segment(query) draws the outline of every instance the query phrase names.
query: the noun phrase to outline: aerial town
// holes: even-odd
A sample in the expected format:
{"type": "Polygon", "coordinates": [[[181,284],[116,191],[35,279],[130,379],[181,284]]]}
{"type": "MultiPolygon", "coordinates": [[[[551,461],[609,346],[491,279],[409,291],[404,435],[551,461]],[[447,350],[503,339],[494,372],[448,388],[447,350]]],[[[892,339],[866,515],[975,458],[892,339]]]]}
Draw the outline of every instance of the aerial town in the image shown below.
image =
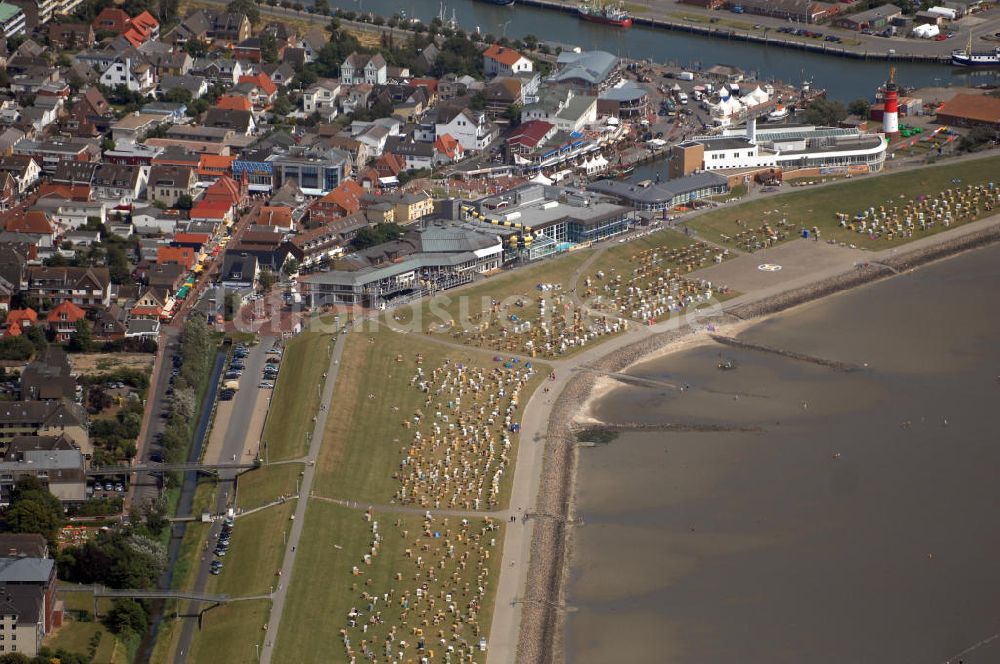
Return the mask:
{"type": "MultiPolygon", "coordinates": [[[[633,573],[608,566],[618,497],[641,514],[639,490],[607,469],[637,462],[603,454],[648,435],[669,446],[686,436],[771,435],[779,418],[806,428],[809,378],[759,361],[796,363],[841,376],[866,375],[875,355],[840,355],[817,341],[768,333],[816,306],[940,268],[935,262],[1000,240],[1000,8],[985,0],[916,3],[698,0],[613,4],[499,0],[395,9],[389,4],[231,0],[0,0],[0,606],[0,664],[118,664],[136,662],[421,662],[686,661],[700,641],[665,644],[688,624],[661,608],[634,618],[655,637],[647,644],[605,604],[643,597],[633,573]],[[796,407],[745,420],[743,408],[788,397],[796,407]],[[764,381],[800,380],[802,394],[782,395],[748,379],[764,381]],[[689,358],[700,348],[712,371],[698,375],[689,358]]],[[[700,507],[678,518],[684,546],[667,539],[671,583],[684,575],[683,551],[703,551],[700,507]]],[[[922,651],[948,662],[956,642],[924,642],[922,651]]],[[[643,557],[639,536],[634,570],[656,577],[662,564],[643,557]]],[[[698,635],[728,631],[722,613],[697,627],[698,635]]],[[[966,630],[973,647],[989,661],[989,635],[966,630]]],[[[667,463],[707,464],[668,447],[667,463]]],[[[891,428],[908,432],[921,425],[911,413],[891,428]]],[[[836,464],[851,453],[823,448],[822,458],[836,464]]],[[[861,651],[838,651],[838,661],[865,661],[861,651]]]]}

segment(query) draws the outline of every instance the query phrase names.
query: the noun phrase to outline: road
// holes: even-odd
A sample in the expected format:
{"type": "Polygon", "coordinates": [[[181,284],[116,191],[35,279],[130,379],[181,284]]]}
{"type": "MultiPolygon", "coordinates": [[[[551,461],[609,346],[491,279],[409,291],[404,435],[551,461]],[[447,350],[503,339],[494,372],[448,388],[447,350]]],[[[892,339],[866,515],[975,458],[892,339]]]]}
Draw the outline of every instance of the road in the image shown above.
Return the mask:
{"type": "Polygon", "coordinates": [[[260,655],[260,661],[266,664],[270,662],[273,655],[289,585],[293,578],[295,551],[302,535],[311,488],[315,473],[315,462],[319,455],[323,441],[326,423],[338,374],[339,364],[348,334],[338,334],[330,358],[330,362],[322,394],[320,410],[317,414],[307,457],[309,462],[305,467],[292,527],[284,554],[280,575],[283,580],[274,594],[264,642],[260,655]]]}
{"type": "MultiPolygon", "coordinates": [[[[274,343],[274,338],[262,337],[252,349],[245,362],[246,368],[240,379],[240,387],[227,423],[218,423],[227,426],[223,443],[217,459],[205,460],[223,462],[242,457],[248,435],[253,434],[250,427],[261,390],[258,388],[267,353],[274,343]]],[[[223,514],[230,505],[232,482],[238,471],[219,471],[219,486],[215,507],[215,514],[223,514]]],[[[184,621],[175,655],[175,664],[182,664],[186,660],[185,653],[189,653],[198,621],[189,619],[184,621]]],[[[194,588],[194,592],[203,592],[207,585],[210,573],[210,565],[213,557],[207,547],[202,555],[194,588]]],[[[221,521],[214,521],[211,526],[206,545],[215,543],[221,530],[221,521]]],[[[191,602],[187,615],[196,615],[200,607],[200,602],[191,602]]]]}
{"type": "MultiPolygon", "coordinates": [[[[137,443],[137,451],[136,458],[141,462],[148,462],[153,453],[162,453],[162,448],[156,440],[156,435],[163,431],[165,421],[160,415],[166,408],[168,399],[166,393],[170,380],[172,365],[171,356],[179,351],[179,333],[177,329],[165,326],[159,338],[159,347],[150,381],[143,423],[137,443]]],[[[156,477],[145,473],[139,473],[134,477],[130,486],[125,508],[127,513],[133,506],[156,500],[159,496],[159,483],[156,477]]]]}

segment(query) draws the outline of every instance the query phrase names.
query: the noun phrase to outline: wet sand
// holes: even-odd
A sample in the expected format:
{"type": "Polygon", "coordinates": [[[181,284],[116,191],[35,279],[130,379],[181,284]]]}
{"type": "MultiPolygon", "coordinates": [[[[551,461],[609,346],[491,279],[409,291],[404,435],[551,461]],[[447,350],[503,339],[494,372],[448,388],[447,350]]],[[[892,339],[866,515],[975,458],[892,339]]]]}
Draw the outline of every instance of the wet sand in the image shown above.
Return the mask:
{"type": "MultiPolygon", "coordinates": [[[[1000,501],[1000,429],[994,413],[1000,400],[997,292],[1000,285],[1000,248],[994,245],[773,316],[736,334],[739,339],[866,367],[853,373],[762,352],[704,344],[644,362],[628,371],[634,376],[691,386],[686,391],[610,383],[585,414],[606,422],[761,428],[759,432],[626,432],[609,444],[581,449],[577,458],[574,513],[585,525],[573,529],[564,644],[567,662],[607,662],[943,662],[999,631],[1000,531],[993,509],[1000,501]],[[734,371],[717,370],[719,355],[737,362],[734,371]]],[[[999,639],[967,653],[965,662],[1000,661],[999,639]]]]}

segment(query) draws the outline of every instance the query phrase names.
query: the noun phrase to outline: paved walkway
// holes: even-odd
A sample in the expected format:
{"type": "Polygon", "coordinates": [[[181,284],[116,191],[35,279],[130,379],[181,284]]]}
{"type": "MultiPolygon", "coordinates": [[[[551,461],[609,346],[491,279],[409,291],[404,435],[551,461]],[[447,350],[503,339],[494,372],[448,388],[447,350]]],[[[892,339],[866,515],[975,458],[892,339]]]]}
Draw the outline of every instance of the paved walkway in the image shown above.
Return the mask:
{"type": "MultiPolygon", "coordinates": [[[[295,552],[302,534],[309,500],[298,500],[292,526],[288,539],[280,572],[281,582],[274,594],[263,646],[260,653],[260,661],[266,664],[270,662],[273,655],[288,591],[288,585],[292,582],[295,559],[295,552]]],[[[315,474],[315,461],[319,456],[323,441],[327,418],[331,410],[329,407],[318,410],[307,457],[310,462],[304,468],[300,491],[300,495],[309,496],[315,474]]],[[[331,403],[347,335],[338,333],[330,358],[326,378],[320,403],[328,406],[331,403]]]]}
{"type": "Polygon", "coordinates": [[[500,519],[509,519],[511,510],[491,511],[436,509],[431,509],[413,506],[389,504],[374,504],[362,501],[356,501],[311,495],[309,499],[340,505],[351,509],[362,510],[370,509],[377,513],[414,514],[419,515],[430,514],[435,517],[441,516],[450,517],[478,518],[489,517],[500,519]]]}

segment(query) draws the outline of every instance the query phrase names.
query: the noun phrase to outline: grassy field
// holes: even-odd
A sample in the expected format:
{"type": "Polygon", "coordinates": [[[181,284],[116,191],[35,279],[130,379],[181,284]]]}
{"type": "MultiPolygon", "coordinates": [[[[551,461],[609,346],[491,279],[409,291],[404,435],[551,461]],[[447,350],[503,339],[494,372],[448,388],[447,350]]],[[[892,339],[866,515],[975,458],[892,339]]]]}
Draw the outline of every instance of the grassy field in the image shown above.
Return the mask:
{"type": "MultiPolygon", "coordinates": [[[[457,649],[475,649],[477,657],[468,661],[485,661],[475,644],[490,626],[504,524],[496,522],[484,535],[482,519],[472,520],[466,529],[457,518],[425,524],[421,518],[374,513],[370,523],[361,512],[314,500],[309,505],[302,542],[276,646],[275,661],[296,663],[346,661],[349,655],[340,631],[344,629],[356,655],[364,638],[372,645],[381,662],[388,633],[395,627],[393,653],[404,650],[402,661],[418,661],[417,642],[426,638],[426,647],[441,656],[440,637],[457,649]],[[378,553],[368,566],[363,559],[372,544],[375,521],[381,536],[378,553]],[[361,613],[352,627],[348,614],[355,607],[361,613]],[[468,606],[475,600],[483,606],[471,617],[468,606]],[[425,598],[417,598],[417,588],[426,582],[425,598]],[[449,596],[462,620],[449,612],[449,596]],[[378,620],[363,631],[363,624],[377,616],[378,620]],[[477,599],[477,586],[483,586],[485,594],[477,599]],[[453,547],[454,557],[447,556],[448,547],[453,547]],[[370,598],[379,598],[369,610],[370,598]],[[401,606],[406,597],[408,608],[401,606]]],[[[433,661],[444,661],[428,653],[423,653],[433,661]]]]}
{"type": "MultiPolygon", "coordinates": [[[[732,247],[739,247],[738,243],[723,237],[733,237],[743,229],[758,229],[766,223],[775,227],[783,219],[795,227],[790,231],[788,239],[800,236],[803,228],[819,227],[822,240],[834,240],[872,249],[880,249],[903,244],[905,240],[870,239],[865,235],[840,227],[834,213],[841,212],[851,216],[869,207],[882,205],[890,200],[899,205],[907,203],[920,195],[934,195],[953,186],[952,179],[960,179],[964,185],[996,180],[1000,167],[1000,157],[990,157],[871,177],[863,177],[816,189],[804,189],[785,194],[766,196],[742,205],[713,211],[692,219],[688,224],[706,239],[732,247]]],[[[924,232],[914,232],[913,239],[945,230],[941,225],[924,232]]]]}
{"type": "Polygon", "coordinates": [[[305,456],[308,447],[307,434],[312,428],[312,418],[318,408],[323,373],[327,371],[331,335],[307,333],[294,337],[286,346],[278,379],[271,402],[262,438],[268,445],[267,456],[268,462],[305,456]]]}
{"type": "Polygon", "coordinates": [[[268,619],[271,605],[270,600],[252,600],[218,606],[206,612],[203,617],[202,628],[192,643],[192,649],[185,661],[192,663],[214,664],[221,661],[236,663],[258,662],[256,646],[263,643],[264,635],[263,627],[268,619]]]}
{"type": "MultiPolygon", "coordinates": [[[[425,406],[426,395],[410,383],[417,370],[416,353],[422,356],[420,368],[427,374],[449,362],[492,369],[500,365],[489,355],[472,349],[465,351],[428,343],[419,336],[400,334],[381,329],[378,333],[351,334],[348,338],[333,400],[341,416],[328,419],[323,448],[319,459],[313,491],[316,495],[375,503],[387,503],[392,499],[401,482],[393,475],[399,471],[405,448],[409,445],[417,428],[406,429],[403,422],[425,406]]],[[[501,483],[500,506],[506,505],[513,473],[506,472],[501,483]]],[[[549,370],[538,364],[536,378],[524,389],[522,403],[549,370]]],[[[512,434],[510,458],[516,455],[517,436],[512,434]]],[[[455,452],[455,463],[468,452],[455,452]]],[[[451,415],[455,416],[463,409],[457,408],[451,415]]]]}
{"type": "Polygon", "coordinates": [[[98,622],[85,622],[73,620],[67,620],[62,627],[44,638],[43,645],[55,650],[62,649],[69,652],[91,656],[92,664],[127,664],[129,660],[126,646],[98,622]],[[96,648],[91,648],[96,640],[96,648]]]}
{"type": "Polygon", "coordinates": [[[282,495],[288,496],[295,495],[297,482],[304,465],[297,463],[279,465],[264,466],[242,474],[238,480],[237,503],[242,510],[249,510],[272,502],[282,495]]]}
{"type": "Polygon", "coordinates": [[[224,564],[221,575],[210,577],[206,592],[212,593],[227,594],[234,597],[267,594],[277,582],[277,572],[280,567],[284,548],[284,538],[280,536],[283,531],[287,534],[291,526],[290,516],[294,513],[296,501],[290,500],[283,504],[269,508],[256,513],[238,518],[232,531],[231,544],[227,555],[221,559],[224,564]]]}

